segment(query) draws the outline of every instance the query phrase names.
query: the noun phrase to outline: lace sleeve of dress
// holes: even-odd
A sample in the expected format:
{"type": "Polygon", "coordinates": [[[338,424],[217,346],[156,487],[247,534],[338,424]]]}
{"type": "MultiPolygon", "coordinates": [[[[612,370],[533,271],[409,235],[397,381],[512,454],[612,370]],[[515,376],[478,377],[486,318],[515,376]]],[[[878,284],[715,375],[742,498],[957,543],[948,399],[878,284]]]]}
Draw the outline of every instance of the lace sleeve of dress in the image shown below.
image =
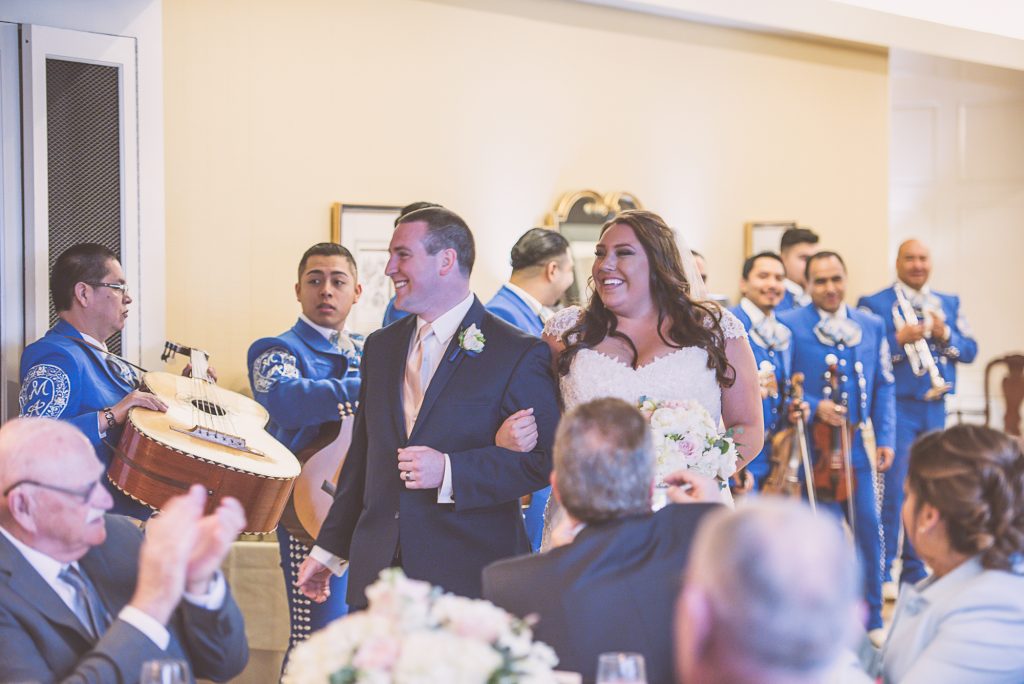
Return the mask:
{"type": "MultiPolygon", "coordinates": [[[[720,322],[725,339],[743,339],[747,337],[747,333],[741,321],[732,313],[728,309],[720,308],[722,314],[720,322]]],[[[711,327],[710,321],[706,321],[706,326],[711,327]]]]}
{"type": "Polygon", "coordinates": [[[555,313],[546,323],[544,327],[543,334],[557,339],[561,339],[565,332],[578,324],[583,315],[583,308],[574,305],[562,309],[555,313]]]}

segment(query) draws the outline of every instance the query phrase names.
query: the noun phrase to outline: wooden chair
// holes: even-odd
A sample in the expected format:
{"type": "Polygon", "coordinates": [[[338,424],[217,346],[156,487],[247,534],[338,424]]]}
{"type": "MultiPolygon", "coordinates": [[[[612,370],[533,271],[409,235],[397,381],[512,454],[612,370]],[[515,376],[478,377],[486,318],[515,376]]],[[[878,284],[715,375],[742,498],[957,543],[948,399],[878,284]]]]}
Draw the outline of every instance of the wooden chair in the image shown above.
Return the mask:
{"type": "Polygon", "coordinates": [[[990,426],[991,399],[990,390],[990,377],[995,367],[1001,365],[1006,365],[1007,373],[1002,379],[1000,384],[1005,407],[1005,412],[1002,426],[998,426],[1010,435],[1021,436],[1021,408],[1024,401],[1024,354],[1010,354],[992,360],[986,365],[984,386],[985,396],[985,424],[990,426]]]}

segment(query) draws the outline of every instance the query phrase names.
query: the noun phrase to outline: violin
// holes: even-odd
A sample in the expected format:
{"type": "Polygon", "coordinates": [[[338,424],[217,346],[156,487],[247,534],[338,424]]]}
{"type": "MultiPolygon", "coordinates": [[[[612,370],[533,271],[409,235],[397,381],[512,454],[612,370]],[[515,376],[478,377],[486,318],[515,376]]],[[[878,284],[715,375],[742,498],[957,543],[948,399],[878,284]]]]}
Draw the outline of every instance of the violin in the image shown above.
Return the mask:
{"type": "MultiPolygon", "coordinates": [[[[807,474],[812,472],[810,461],[805,421],[807,417],[801,414],[797,421],[790,427],[777,433],[772,439],[771,452],[771,469],[762,487],[763,492],[794,498],[802,497],[800,474],[800,466],[804,468],[807,499],[813,511],[816,507],[816,498],[814,488],[807,474]]],[[[803,384],[804,380],[804,373],[794,373],[788,385],[787,391],[789,398],[787,413],[791,413],[793,406],[798,406],[804,402],[803,384]]]]}
{"type": "MultiPolygon", "coordinates": [[[[848,412],[843,411],[841,425],[835,426],[820,420],[815,420],[812,431],[812,438],[818,457],[813,469],[813,483],[819,500],[826,502],[847,503],[852,507],[853,479],[851,457],[851,449],[853,428],[849,421],[848,412]]],[[[828,367],[824,375],[826,382],[823,392],[823,399],[830,400],[839,396],[839,378],[837,357],[830,353],[826,358],[828,367]]],[[[838,405],[846,408],[845,401],[838,405]]]]}

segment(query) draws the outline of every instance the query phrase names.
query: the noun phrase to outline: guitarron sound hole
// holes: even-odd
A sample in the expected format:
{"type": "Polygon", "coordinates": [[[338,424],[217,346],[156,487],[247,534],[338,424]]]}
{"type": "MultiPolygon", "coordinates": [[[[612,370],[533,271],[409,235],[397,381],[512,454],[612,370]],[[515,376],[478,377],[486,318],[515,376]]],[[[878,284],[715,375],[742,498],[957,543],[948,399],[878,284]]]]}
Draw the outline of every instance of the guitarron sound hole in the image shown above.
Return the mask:
{"type": "Polygon", "coordinates": [[[209,401],[200,399],[192,399],[191,404],[196,408],[206,413],[218,416],[224,416],[227,412],[220,406],[209,401]]]}

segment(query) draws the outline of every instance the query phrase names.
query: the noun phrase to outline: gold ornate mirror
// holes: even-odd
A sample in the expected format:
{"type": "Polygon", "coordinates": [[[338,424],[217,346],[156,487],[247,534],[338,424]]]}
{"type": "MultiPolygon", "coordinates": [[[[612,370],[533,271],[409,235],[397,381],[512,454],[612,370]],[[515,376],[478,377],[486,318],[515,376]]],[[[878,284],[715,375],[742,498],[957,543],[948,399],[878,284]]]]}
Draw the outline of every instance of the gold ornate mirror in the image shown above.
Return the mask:
{"type": "Polygon", "coordinates": [[[547,218],[547,225],[563,234],[570,243],[570,248],[575,264],[575,279],[565,296],[566,304],[585,304],[588,297],[588,285],[594,258],[594,249],[599,238],[601,226],[621,211],[644,208],[639,200],[629,192],[613,192],[602,195],[592,190],[583,190],[566,193],[559,199],[554,210],[547,218]]]}

